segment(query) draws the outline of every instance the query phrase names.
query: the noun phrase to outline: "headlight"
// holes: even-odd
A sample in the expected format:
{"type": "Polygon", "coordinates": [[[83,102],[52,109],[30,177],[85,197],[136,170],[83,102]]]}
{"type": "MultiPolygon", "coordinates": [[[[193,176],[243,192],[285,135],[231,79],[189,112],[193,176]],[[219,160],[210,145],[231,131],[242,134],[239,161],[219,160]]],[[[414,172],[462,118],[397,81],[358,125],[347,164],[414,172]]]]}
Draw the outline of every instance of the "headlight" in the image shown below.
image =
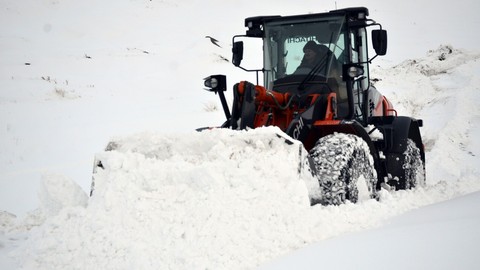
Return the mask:
{"type": "Polygon", "coordinates": [[[351,78],[355,78],[360,76],[364,74],[364,71],[363,67],[359,66],[352,66],[348,68],[348,76],[351,78]]]}
{"type": "Polygon", "coordinates": [[[218,80],[216,78],[208,77],[210,78],[206,78],[204,83],[205,87],[212,88],[216,88],[218,85],[218,80]]]}
{"type": "Polygon", "coordinates": [[[211,75],[211,76],[204,78],[204,86],[207,88],[204,90],[212,91],[210,92],[226,91],[226,76],[224,75],[211,75]]]}

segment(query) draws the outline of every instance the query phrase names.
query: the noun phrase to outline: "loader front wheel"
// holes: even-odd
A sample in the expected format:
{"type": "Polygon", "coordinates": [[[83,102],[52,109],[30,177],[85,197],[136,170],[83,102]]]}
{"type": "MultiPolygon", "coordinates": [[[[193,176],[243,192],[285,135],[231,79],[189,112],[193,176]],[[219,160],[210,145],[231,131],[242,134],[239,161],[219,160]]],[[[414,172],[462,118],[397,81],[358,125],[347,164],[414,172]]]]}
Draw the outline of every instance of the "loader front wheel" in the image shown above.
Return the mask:
{"type": "Polygon", "coordinates": [[[319,182],[320,190],[322,194],[321,199],[314,203],[320,203],[323,205],[337,205],[345,203],[348,200],[354,203],[358,201],[376,197],[376,192],[377,176],[374,167],[374,162],[367,144],[364,140],[355,135],[337,133],[320,138],[310,152],[316,172],[316,176],[319,182]]]}

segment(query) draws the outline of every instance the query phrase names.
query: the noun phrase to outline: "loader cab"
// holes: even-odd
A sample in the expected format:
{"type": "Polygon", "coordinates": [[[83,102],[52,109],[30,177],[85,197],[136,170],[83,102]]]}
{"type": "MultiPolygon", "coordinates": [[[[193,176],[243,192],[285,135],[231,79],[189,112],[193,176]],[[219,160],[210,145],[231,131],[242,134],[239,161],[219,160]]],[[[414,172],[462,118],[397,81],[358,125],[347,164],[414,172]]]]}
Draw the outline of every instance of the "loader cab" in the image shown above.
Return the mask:
{"type": "MultiPolygon", "coordinates": [[[[378,24],[366,18],[369,10],[365,8],[347,8],[326,13],[291,16],[269,16],[253,17],[245,19],[245,25],[248,29],[245,35],[235,36],[233,40],[233,64],[248,71],[263,72],[264,88],[278,92],[293,92],[300,95],[312,92],[321,93],[336,92],[337,96],[338,119],[356,119],[363,123],[367,122],[366,116],[367,106],[365,102],[369,85],[369,73],[368,64],[370,60],[368,54],[367,27],[378,24]],[[240,66],[243,55],[243,41],[235,41],[245,37],[263,39],[263,69],[249,70],[240,66]],[[312,48],[316,51],[317,57],[314,64],[305,65],[304,53],[307,47],[312,48]]],[[[375,30],[372,34],[373,42],[377,55],[384,55],[386,51],[386,30],[375,30]]]]}

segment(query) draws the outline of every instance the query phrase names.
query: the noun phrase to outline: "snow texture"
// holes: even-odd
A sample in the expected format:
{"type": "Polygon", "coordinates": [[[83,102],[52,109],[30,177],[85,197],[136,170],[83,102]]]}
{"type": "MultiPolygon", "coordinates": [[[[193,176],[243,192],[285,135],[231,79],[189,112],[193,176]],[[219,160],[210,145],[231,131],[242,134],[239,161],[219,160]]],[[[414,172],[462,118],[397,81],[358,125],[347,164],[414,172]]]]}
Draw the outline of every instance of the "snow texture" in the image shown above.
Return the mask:
{"type": "MultiPolygon", "coordinates": [[[[231,36],[244,33],[244,19],[250,16],[300,14],[358,5],[356,1],[328,2],[319,9],[318,0],[256,2],[254,9],[240,1],[175,1],[119,0],[113,1],[3,0],[0,7],[0,269],[251,269],[258,266],[270,269],[314,268],[347,269],[477,269],[480,262],[478,251],[480,214],[479,210],[480,100],[479,30],[478,12],[480,1],[458,0],[453,10],[447,2],[406,0],[394,5],[385,1],[371,0],[365,1],[372,17],[390,31],[388,55],[374,59],[370,72],[376,88],[392,102],[399,114],[425,120],[421,130],[426,150],[426,184],[412,190],[395,192],[380,190],[377,200],[367,200],[335,206],[310,206],[308,198],[317,196],[314,179],[309,176],[305,155],[296,144],[288,145],[272,128],[248,131],[209,130],[199,133],[192,131],[199,127],[220,125],[224,119],[218,97],[201,90],[203,77],[213,74],[228,74],[228,86],[242,80],[255,82],[255,74],[243,72],[224,60],[231,57],[231,36]],[[105,168],[96,170],[94,195],[88,199],[94,157],[105,162],[105,168]],[[118,144],[114,151],[102,151],[111,140],[118,144]],[[207,34],[215,37],[223,48],[216,47],[206,38],[207,34]]],[[[261,45],[250,47],[246,44],[243,66],[254,68],[260,65],[261,45]]]]}

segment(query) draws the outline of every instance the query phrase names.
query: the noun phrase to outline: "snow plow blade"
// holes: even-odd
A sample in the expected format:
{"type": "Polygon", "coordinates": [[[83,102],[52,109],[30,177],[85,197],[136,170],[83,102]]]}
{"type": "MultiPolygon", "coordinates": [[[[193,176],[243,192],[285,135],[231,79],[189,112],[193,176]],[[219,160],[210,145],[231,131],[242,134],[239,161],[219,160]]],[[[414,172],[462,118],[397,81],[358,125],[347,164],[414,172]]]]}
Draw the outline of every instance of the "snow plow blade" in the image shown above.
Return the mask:
{"type": "Polygon", "coordinates": [[[91,190],[91,197],[104,197],[114,189],[139,189],[144,191],[146,196],[153,196],[167,200],[175,198],[175,200],[202,200],[206,199],[219,200],[219,198],[208,198],[213,195],[212,190],[222,190],[226,197],[222,199],[237,201],[254,199],[267,204],[262,198],[275,194],[276,200],[291,200],[308,206],[320,200],[318,180],[313,175],[308,158],[308,154],[300,142],[292,139],[275,126],[246,131],[235,131],[227,129],[212,129],[185,135],[141,134],[112,141],[108,145],[105,151],[96,155],[91,190]]]}

